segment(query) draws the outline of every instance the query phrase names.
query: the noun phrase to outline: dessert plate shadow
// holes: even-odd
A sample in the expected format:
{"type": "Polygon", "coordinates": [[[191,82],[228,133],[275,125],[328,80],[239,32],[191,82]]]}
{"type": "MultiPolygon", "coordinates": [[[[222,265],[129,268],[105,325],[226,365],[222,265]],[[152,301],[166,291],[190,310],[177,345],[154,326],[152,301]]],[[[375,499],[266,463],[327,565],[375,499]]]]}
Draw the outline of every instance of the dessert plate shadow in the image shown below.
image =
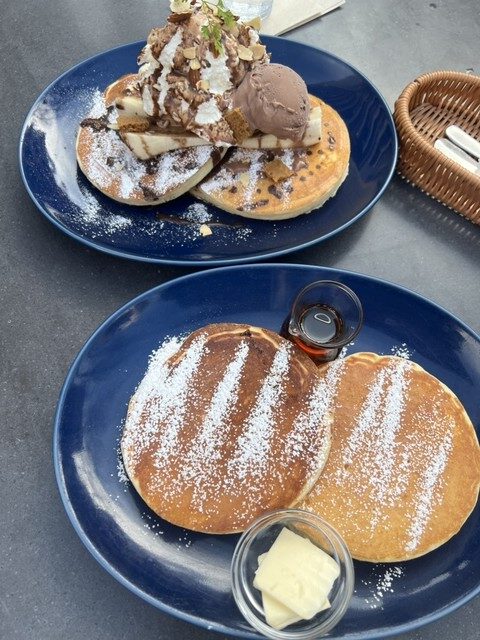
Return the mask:
{"type": "MultiPolygon", "coordinates": [[[[345,283],[358,294],[365,308],[365,325],[348,352],[373,351],[382,354],[398,353],[407,355],[450,387],[460,397],[478,432],[480,425],[480,338],[459,320],[431,302],[401,287],[357,274],[313,266],[269,264],[236,266],[204,271],[168,282],[137,297],[111,316],[86,343],[68,373],[57,408],[54,432],[54,465],[60,493],[68,515],[79,537],[98,562],[117,580],[141,598],[170,615],[221,633],[247,638],[259,638],[242,617],[233,600],[230,585],[230,562],[238,537],[197,534],[168,524],[150,511],[124,476],[118,447],[128,402],[145,371],[149,354],[168,336],[180,336],[212,322],[250,323],[279,331],[299,289],[318,279],[332,279],[345,283]]],[[[480,505],[478,505],[459,533],[443,546],[421,558],[392,566],[355,562],[355,592],[346,615],[328,637],[347,640],[371,640],[407,632],[450,613],[480,592],[480,505]]]]}
{"type": "Polygon", "coordinates": [[[142,261],[190,266],[204,266],[255,261],[289,253],[324,240],[346,228],[366,213],[380,197],[391,179],[397,159],[397,139],[390,111],[382,96],[366,77],[350,65],[328,52],[292,41],[273,37],[264,37],[274,62],[291,65],[306,81],[309,91],[334,107],[346,122],[351,138],[352,151],[349,174],[336,195],[317,211],[293,219],[275,223],[247,219],[229,214],[210,206],[203,213],[214,234],[203,238],[199,231],[200,224],[184,218],[188,209],[196,200],[188,195],[166,204],[150,207],[134,207],[111,200],[92,187],[77,167],[75,141],[78,125],[107,86],[122,75],[137,71],[136,58],[144,43],[136,42],[101,53],[77,65],[58,78],[40,95],[26,118],[20,140],[20,169],[25,186],[33,201],[48,220],[66,234],[95,249],[124,258],[142,261]]]}

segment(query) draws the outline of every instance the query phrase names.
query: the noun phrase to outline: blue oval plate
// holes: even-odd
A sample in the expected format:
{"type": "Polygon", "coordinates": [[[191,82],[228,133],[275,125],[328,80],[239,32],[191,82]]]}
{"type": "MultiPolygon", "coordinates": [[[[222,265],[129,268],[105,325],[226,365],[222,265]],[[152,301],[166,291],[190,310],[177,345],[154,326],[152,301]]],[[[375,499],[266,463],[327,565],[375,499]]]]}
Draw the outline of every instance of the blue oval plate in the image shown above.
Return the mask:
{"type": "Polygon", "coordinates": [[[204,239],[199,232],[199,225],[186,221],[181,217],[195,200],[188,195],[161,206],[141,208],[117,203],[94,189],[76,167],[75,140],[79,122],[88,114],[96,96],[121,75],[136,71],[136,57],[144,43],[138,42],[107,51],[85,61],[68,71],[50,85],[37,100],[26,119],[20,141],[20,166],[25,185],[34,202],[43,214],[62,231],[83,243],[102,251],[126,258],[144,261],[185,265],[214,265],[252,261],[283,254],[305,247],[325,239],[347,227],[367,212],[382,194],[391,178],[397,158],[397,143],[394,125],[387,104],[374,86],[358,71],[343,61],[324,51],[284,39],[264,37],[275,62],[291,65],[304,77],[310,91],[332,105],[345,120],[351,136],[352,152],[348,178],[335,196],[316,212],[287,221],[275,223],[250,220],[225,213],[213,207],[207,208],[214,226],[214,234],[204,239]]]}
{"type": "MultiPolygon", "coordinates": [[[[101,565],[126,587],[161,610],[198,625],[240,637],[258,638],[237,609],[231,594],[229,571],[231,558],[238,536],[213,536],[197,534],[167,524],[149,510],[125,478],[118,453],[118,445],[127,404],[146,369],[148,356],[167,337],[187,333],[212,322],[245,322],[279,331],[298,290],[316,279],[336,279],[348,285],[358,294],[365,307],[365,326],[349,351],[372,351],[383,354],[407,354],[450,387],[459,396],[478,431],[480,423],[480,338],[452,315],[418,295],[388,283],[352,273],[317,267],[271,264],[221,268],[182,277],[139,296],[111,316],[86,343],[71,368],[61,394],[55,422],[54,459],[57,480],[66,511],[82,541],[101,565]]],[[[478,506],[458,535],[437,550],[417,560],[391,566],[355,562],[355,591],[349,610],[330,637],[352,640],[371,640],[407,631],[444,616],[480,592],[480,510],[478,506]]]]}

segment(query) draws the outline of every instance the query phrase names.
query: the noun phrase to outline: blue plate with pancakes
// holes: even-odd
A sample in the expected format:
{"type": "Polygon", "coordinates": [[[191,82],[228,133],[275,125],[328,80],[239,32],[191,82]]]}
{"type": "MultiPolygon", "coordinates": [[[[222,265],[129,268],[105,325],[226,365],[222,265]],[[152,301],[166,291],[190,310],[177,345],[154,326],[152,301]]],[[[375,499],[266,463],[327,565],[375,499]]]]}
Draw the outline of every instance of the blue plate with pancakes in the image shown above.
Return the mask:
{"type": "MultiPolygon", "coordinates": [[[[93,335],[80,352],[68,373],[57,408],[54,435],[54,462],[58,485],[67,514],[83,543],[102,566],[123,585],[158,609],[188,622],[229,635],[247,638],[259,637],[243,619],[233,600],[230,582],[230,564],[238,535],[217,536],[194,533],[169,524],[151,512],[125,477],[119,450],[119,443],[129,400],[146,371],[149,356],[167,337],[180,336],[213,322],[247,323],[279,331],[299,290],[315,280],[337,280],[354,289],[364,305],[365,325],[347,353],[367,351],[410,358],[445,383],[460,398],[478,433],[480,426],[480,338],[457,318],[423,297],[390,283],[348,272],[313,266],[269,264],[220,268],[182,277],[144,293],[113,314],[93,335]]],[[[452,612],[480,592],[480,509],[478,505],[458,534],[440,548],[418,559],[392,564],[355,563],[355,590],[348,612],[329,637],[350,640],[371,640],[410,631],[452,612]]]]}
{"type": "Polygon", "coordinates": [[[255,261],[284,254],[317,243],[343,230],[368,212],[385,190],[392,176],[397,158],[397,142],[394,124],[388,107],[381,95],[368,79],[352,66],[326,51],[285,39],[265,37],[264,41],[275,62],[292,66],[305,80],[310,93],[324,100],[338,112],[348,126],[351,142],[351,156],[348,176],[336,195],[317,211],[288,220],[273,222],[249,219],[229,214],[209,205],[201,209],[201,218],[213,229],[213,234],[205,237],[200,232],[199,218],[190,219],[191,208],[197,201],[189,194],[159,206],[137,207],[120,203],[105,196],[92,186],[77,167],[75,141],[80,121],[85,118],[106,87],[123,75],[137,71],[136,58],[145,43],[137,42],[107,51],[84,61],[55,80],[37,99],[26,119],[20,139],[20,164],[23,180],[29,194],[43,215],[64,233],[95,249],[127,259],[189,266],[230,264],[255,261]]]}

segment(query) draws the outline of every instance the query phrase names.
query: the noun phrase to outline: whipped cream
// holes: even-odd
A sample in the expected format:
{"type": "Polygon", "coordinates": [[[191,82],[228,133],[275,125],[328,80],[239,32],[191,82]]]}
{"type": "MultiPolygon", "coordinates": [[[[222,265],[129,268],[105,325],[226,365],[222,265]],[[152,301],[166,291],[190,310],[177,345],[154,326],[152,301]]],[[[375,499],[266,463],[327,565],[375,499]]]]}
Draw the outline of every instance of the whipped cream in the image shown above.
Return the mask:
{"type": "Polygon", "coordinates": [[[234,87],[231,81],[231,72],[228,63],[228,57],[224,52],[217,57],[215,57],[210,50],[206,55],[206,60],[209,65],[201,71],[201,79],[207,81],[209,84],[209,93],[216,95],[221,95],[234,87]]]}
{"type": "Polygon", "coordinates": [[[195,122],[199,125],[204,125],[213,124],[221,120],[222,114],[214,98],[212,98],[207,102],[203,103],[198,107],[197,112],[195,118],[195,122]]]}
{"type": "Polygon", "coordinates": [[[159,89],[158,103],[160,111],[160,113],[165,113],[165,100],[170,87],[167,79],[172,70],[173,66],[174,58],[178,48],[182,44],[183,38],[183,29],[179,28],[171,39],[165,46],[160,54],[159,61],[163,68],[157,82],[159,89]]]}

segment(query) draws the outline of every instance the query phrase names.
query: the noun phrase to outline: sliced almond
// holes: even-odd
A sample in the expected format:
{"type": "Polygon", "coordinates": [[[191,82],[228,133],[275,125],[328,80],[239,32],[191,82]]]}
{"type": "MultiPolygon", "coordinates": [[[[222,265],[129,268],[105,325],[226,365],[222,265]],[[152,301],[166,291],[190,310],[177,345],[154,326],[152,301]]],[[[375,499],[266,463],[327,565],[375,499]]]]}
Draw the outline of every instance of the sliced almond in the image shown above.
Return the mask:
{"type": "Polygon", "coordinates": [[[187,59],[192,60],[196,59],[197,54],[197,50],[196,45],[192,47],[186,48],[182,50],[183,56],[187,59]]]}
{"type": "Polygon", "coordinates": [[[199,230],[201,235],[204,237],[212,235],[212,229],[206,224],[202,224],[199,230]]]}
{"type": "Polygon", "coordinates": [[[266,54],[266,46],[259,44],[255,44],[250,47],[250,49],[253,54],[253,59],[255,60],[259,60],[263,58],[266,54]]]}
{"type": "Polygon", "coordinates": [[[170,5],[170,10],[176,14],[191,13],[191,5],[190,0],[171,0],[170,5]]]}
{"type": "Polygon", "coordinates": [[[210,88],[210,84],[208,80],[202,79],[196,83],[196,86],[197,90],[207,91],[208,92],[210,88]]]}
{"type": "Polygon", "coordinates": [[[256,17],[245,23],[246,26],[250,26],[251,27],[257,31],[260,31],[262,24],[261,18],[260,17],[256,17]]]}
{"type": "Polygon", "coordinates": [[[238,56],[241,60],[248,61],[252,61],[253,59],[253,54],[252,50],[242,45],[238,45],[238,56]]]}
{"type": "Polygon", "coordinates": [[[194,58],[190,63],[190,69],[194,70],[198,70],[201,69],[201,65],[200,61],[196,58],[194,58]]]}

